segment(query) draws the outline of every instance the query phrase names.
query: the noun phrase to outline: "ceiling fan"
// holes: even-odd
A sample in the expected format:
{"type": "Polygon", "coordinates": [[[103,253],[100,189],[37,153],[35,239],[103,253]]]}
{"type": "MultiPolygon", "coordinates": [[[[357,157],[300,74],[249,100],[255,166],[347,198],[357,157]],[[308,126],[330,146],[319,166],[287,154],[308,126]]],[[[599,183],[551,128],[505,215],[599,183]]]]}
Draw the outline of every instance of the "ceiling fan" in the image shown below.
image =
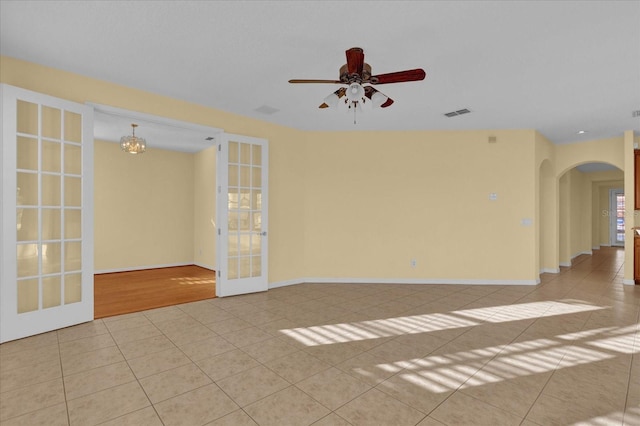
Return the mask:
{"type": "Polygon", "coordinates": [[[376,75],[372,75],[371,66],[364,62],[364,53],[362,48],[354,47],[345,51],[347,63],[340,68],[338,80],[300,79],[291,79],[288,83],[322,83],[347,85],[349,87],[342,87],[327,97],[319,108],[336,107],[341,100],[349,109],[358,107],[370,101],[373,106],[385,108],[393,104],[393,100],[372,86],[377,85],[424,80],[426,72],[421,68],[376,75]]]}

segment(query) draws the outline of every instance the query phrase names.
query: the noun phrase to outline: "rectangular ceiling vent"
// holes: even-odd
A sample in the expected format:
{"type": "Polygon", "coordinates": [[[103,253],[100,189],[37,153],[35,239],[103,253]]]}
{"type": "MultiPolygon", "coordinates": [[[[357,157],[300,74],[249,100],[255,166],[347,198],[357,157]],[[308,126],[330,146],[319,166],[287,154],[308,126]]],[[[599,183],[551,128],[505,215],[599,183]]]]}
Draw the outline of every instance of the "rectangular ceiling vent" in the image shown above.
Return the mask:
{"type": "Polygon", "coordinates": [[[463,109],[446,113],[444,115],[450,118],[453,117],[460,115],[469,113],[471,112],[470,110],[465,108],[466,109],[463,109]]]}
{"type": "Polygon", "coordinates": [[[632,117],[640,117],[640,110],[634,110],[636,111],[632,111],[632,117]]]}

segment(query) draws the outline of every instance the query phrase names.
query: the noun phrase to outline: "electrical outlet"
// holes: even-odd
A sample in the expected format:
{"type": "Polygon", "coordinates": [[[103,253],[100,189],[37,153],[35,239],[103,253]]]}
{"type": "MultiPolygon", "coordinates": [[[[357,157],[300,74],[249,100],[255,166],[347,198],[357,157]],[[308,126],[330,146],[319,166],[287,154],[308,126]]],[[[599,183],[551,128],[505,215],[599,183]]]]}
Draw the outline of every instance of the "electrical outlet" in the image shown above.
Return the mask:
{"type": "Polygon", "coordinates": [[[415,268],[417,264],[417,263],[416,259],[411,259],[410,264],[412,268],[415,268]]]}

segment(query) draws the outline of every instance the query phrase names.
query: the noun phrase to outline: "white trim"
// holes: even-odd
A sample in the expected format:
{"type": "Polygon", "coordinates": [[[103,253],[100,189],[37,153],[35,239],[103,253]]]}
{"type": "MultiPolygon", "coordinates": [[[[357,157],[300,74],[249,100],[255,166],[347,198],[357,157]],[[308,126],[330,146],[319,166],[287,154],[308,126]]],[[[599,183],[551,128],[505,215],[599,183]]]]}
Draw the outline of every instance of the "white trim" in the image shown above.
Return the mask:
{"type": "Polygon", "coordinates": [[[560,269],[558,268],[542,268],[540,271],[541,275],[543,273],[551,273],[556,274],[560,272],[560,269]]]}
{"type": "Polygon", "coordinates": [[[585,251],[579,252],[571,256],[571,257],[569,262],[559,262],[559,266],[566,267],[571,267],[573,259],[574,259],[581,255],[593,255],[593,253],[590,249],[589,251],[585,251]]]}
{"type": "Polygon", "coordinates": [[[305,281],[301,279],[291,279],[293,280],[289,280],[272,283],[269,284],[269,289],[277,288],[282,287],[300,284],[304,283],[305,281]]]}
{"type": "Polygon", "coordinates": [[[604,247],[611,247],[611,244],[602,244],[599,246],[604,247]]]}
{"type": "Polygon", "coordinates": [[[216,271],[216,268],[214,266],[196,262],[197,263],[193,263],[193,265],[206,269],[207,269],[214,272],[216,271]]]}
{"type": "Polygon", "coordinates": [[[596,246],[592,247],[592,250],[598,250],[602,247],[600,246],[596,246]]]}
{"type": "Polygon", "coordinates": [[[223,129],[214,127],[201,125],[194,123],[181,120],[172,119],[165,117],[153,115],[136,111],[128,110],[116,107],[90,102],[85,102],[86,105],[93,107],[96,112],[122,117],[149,122],[157,124],[190,130],[219,134],[223,133],[223,129]]]}
{"type": "Polygon", "coordinates": [[[186,266],[195,265],[191,261],[186,263],[178,263],[155,265],[151,265],[131,267],[115,268],[106,269],[100,270],[94,270],[94,274],[102,274],[123,272],[127,272],[144,270],[174,267],[186,266]]]}
{"type": "Polygon", "coordinates": [[[433,278],[417,279],[385,278],[335,278],[307,277],[306,278],[296,279],[272,283],[269,284],[269,288],[274,288],[304,283],[321,284],[332,284],[336,283],[355,284],[395,284],[436,285],[440,284],[449,285],[536,285],[540,283],[540,279],[530,280],[495,280],[473,279],[431,279],[433,278]]]}
{"type": "Polygon", "coordinates": [[[635,280],[624,279],[623,282],[624,285],[635,285],[635,280]]]}

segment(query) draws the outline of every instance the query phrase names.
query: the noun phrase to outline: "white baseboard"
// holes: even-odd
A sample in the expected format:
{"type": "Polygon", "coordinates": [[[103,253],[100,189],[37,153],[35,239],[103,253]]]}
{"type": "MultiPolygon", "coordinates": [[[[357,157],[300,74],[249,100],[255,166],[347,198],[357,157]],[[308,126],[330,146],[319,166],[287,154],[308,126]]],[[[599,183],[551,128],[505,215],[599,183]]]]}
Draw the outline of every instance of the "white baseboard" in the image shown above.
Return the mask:
{"type": "Polygon", "coordinates": [[[277,288],[282,287],[293,285],[301,284],[305,282],[304,280],[298,279],[294,279],[292,280],[288,280],[272,283],[269,284],[269,289],[277,288]]]}
{"type": "Polygon", "coordinates": [[[108,269],[98,270],[94,270],[94,274],[101,274],[122,272],[137,271],[142,270],[163,268],[193,265],[195,263],[189,262],[187,263],[164,264],[160,265],[150,265],[133,267],[129,267],[108,269]]]}
{"type": "Polygon", "coordinates": [[[623,282],[623,284],[628,285],[635,285],[635,280],[624,279],[623,282]]]}
{"type": "Polygon", "coordinates": [[[570,267],[572,266],[571,262],[559,262],[559,266],[564,267],[570,267]]]}
{"type": "Polygon", "coordinates": [[[192,264],[215,272],[216,270],[215,266],[208,265],[203,263],[196,262],[192,264]]]}
{"type": "Polygon", "coordinates": [[[572,260],[576,258],[581,255],[593,255],[593,254],[592,250],[587,250],[589,251],[585,251],[579,252],[575,254],[571,257],[571,261],[572,260]]]}
{"type": "Polygon", "coordinates": [[[599,250],[601,246],[595,246],[591,248],[593,249],[591,250],[599,250]]]}
{"type": "Polygon", "coordinates": [[[423,279],[371,278],[331,278],[307,277],[298,279],[277,282],[269,284],[269,288],[275,288],[304,283],[332,284],[334,283],[357,284],[401,284],[424,285],[436,285],[440,284],[457,285],[536,285],[540,283],[540,279],[530,280],[496,280],[474,279],[423,279]]]}
{"type": "Polygon", "coordinates": [[[551,273],[556,274],[560,272],[560,269],[558,268],[542,268],[541,270],[540,268],[540,273],[551,273]]]}

